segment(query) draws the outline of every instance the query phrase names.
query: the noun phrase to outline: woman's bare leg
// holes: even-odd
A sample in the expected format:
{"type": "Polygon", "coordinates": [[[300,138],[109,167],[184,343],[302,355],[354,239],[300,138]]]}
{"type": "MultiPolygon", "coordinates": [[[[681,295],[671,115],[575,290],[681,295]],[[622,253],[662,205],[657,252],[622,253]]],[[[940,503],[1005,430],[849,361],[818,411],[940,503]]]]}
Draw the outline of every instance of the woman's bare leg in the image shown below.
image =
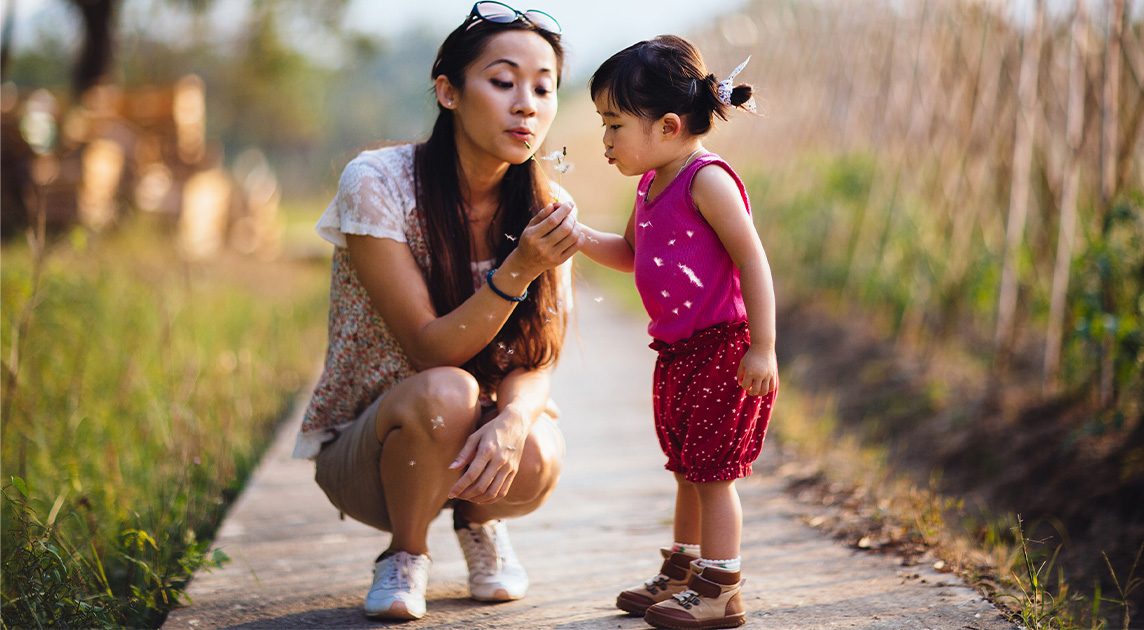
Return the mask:
{"type": "Polygon", "coordinates": [[[479,386],[471,375],[457,368],[433,368],[409,377],[388,391],[380,403],[375,422],[377,436],[382,445],[380,472],[393,535],[389,550],[420,554],[426,554],[428,527],[446,501],[448,490],[460,476],[460,471],[450,471],[448,467],[476,427],[480,417],[479,386]]]}

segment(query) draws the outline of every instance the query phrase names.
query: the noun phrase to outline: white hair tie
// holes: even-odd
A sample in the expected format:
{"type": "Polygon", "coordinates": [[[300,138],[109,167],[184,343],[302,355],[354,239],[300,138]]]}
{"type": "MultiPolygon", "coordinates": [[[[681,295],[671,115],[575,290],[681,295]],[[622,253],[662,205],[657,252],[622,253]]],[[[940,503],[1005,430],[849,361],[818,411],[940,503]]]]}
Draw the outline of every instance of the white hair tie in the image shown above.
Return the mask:
{"type": "MultiPolygon", "coordinates": [[[[726,79],[719,83],[716,89],[716,94],[719,101],[726,106],[732,106],[731,98],[733,90],[733,82],[736,77],[743,69],[752,57],[748,56],[726,79]]],[[[753,97],[750,98],[739,106],[753,113],[757,112],[756,105],[753,97]]]]}

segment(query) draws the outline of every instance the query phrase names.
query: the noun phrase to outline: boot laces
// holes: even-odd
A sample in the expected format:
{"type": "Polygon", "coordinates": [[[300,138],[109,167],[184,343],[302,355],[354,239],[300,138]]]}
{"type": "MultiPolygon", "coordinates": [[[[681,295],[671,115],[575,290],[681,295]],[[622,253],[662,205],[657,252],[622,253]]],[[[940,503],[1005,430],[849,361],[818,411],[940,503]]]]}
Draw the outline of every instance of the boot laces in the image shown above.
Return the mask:
{"type": "Polygon", "coordinates": [[[685,608],[689,609],[693,606],[699,604],[700,596],[697,592],[688,589],[672,596],[685,608]]]}

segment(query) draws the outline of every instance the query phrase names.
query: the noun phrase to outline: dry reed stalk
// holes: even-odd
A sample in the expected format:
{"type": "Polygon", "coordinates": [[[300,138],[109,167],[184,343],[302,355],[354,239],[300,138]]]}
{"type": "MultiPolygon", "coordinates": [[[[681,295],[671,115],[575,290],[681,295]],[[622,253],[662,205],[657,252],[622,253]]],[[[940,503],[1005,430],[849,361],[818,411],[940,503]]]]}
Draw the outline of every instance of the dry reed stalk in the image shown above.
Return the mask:
{"type": "Polygon", "coordinates": [[[1046,334],[1046,346],[1044,364],[1044,387],[1048,392],[1056,389],[1060,357],[1064,316],[1074,242],[1079,189],[1081,158],[1080,154],[1084,128],[1085,70],[1087,19],[1084,0],[1077,0],[1071,28],[1072,40],[1069,76],[1065,149],[1058,240],[1051,293],[1051,302],[1046,334]]]}
{"type": "Polygon", "coordinates": [[[1018,86],[1018,100],[1019,106],[1012,162],[1013,170],[1000,291],[995,346],[1002,365],[1006,362],[1013,338],[1019,280],[1019,249],[1023,241],[1029,200],[1036,115],[1038,100],[1037,91],[1044,17],[1044,0],[1036,0],[1033,28],[1026,37],[1022,52],[1022,60],[1018,86]]]}

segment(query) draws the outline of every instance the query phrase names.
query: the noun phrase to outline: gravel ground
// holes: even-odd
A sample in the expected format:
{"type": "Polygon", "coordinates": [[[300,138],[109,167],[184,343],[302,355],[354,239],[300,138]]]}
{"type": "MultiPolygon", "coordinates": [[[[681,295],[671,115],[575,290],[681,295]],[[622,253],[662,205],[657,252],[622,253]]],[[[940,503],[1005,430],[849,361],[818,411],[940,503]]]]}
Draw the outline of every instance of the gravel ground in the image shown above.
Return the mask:
{"type": "MultiPolygon", "coordinates": [[[[510,523],[513,544],[530,574],[531,591],[522,601],[484,605],[467,598],[465,566],[446,512],[431,527],[430,543],[434,564],[428,592],[428,614],[421,620],[399,624],[406,629],[473,628],[639,629],[649,625],[614,608],[616,593],[655,574],[661,559],[656,548],[669,542],[674,484],[664,465],[650,422],[650,384],[654,353],[648,348],[644,322],[593,299],[582,299],[578,319],[553,382],[553,395],[564,412],[560,422],[568,445],[563,477],[551,500],[536,513],[510,523]]],[[[313,463],[289,459],[300,416],[288,421],[223,525],[215,543],[233,559],[225,568],[196,576],[189,589],[193,604],[172,612],[163,628],[174,630],[220,628],[371,628],[387,624],[365,619],[360,610],[375,556],[387,545],[387,536],[350,520],[342,521],[313,480],[313,463]]],[[[800,630],[846,628],[1002,630],[1015,628],[988,602],[952,574],[933,571],[928,563],[906,567],[898,557],[854,551],[804,524],[818,512],[791,499],[767,462],[769,451],[765,446],[754,476],[739,482],[744,512],[743,561],[749,627],[800,630]]],[[[782,422],[782,399],[780,394],[773,422],[782,422]]]]}

